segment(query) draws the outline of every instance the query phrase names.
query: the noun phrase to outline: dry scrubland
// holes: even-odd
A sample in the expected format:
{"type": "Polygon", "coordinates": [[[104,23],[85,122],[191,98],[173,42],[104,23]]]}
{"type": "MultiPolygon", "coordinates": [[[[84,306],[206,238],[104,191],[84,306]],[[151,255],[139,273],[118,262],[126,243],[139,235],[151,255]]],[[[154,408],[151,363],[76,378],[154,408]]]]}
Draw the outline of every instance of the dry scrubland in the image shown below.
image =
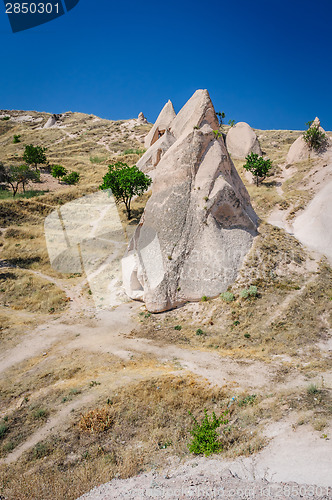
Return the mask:
{"type": "MultiPolygon", "coordinates": [[[[301,133],[296,131],[257,131],[263,151],[275,162],[271,176],[258,188],[249,182],[238,159],[235,164],[249,191],[255,209],[262,220],[259,234],[237,281],[231,288],[234,300],[208,299],[163,314],[151,315],[142,307],[133,306],[132,329],[102,322],[96,315],[85,275],[61,275],[50,267],[43,231],[43,220],[58,206],[96,190],[110,162],[116,158],[134,165],[140,154],[124,154],[127,149],[139,151],[149,126],[107,121],[77,113],[65,115],[62,128],[41,129],[49,115],[33,112],[8,112],[12,120],[0,121],[0,161],[7,163],[20,161],[25,144],[46,146],[50,163],[62,165],[81,174],[81,182],[76,188],[58,184],[56,191],[46,192],[50,185],[48,173],[43,176],[44,183],[32,187],[45,193],[29,199],[2,199],[0,204],[0,337],[4,364],[0,373],[0,458],[0,494],[11,499],[74,499],[95,486],[116,477],[128,477],[141,471],[164,466],[189,456],[188,447],[192,423],[188,410],[201,419],[205,409],[219,413],[227,408],[229,421],[223,433],[223,456],[232,457],[254,454],[270,441],[264,430],[270,422],[291,418],[295,429],[308,422],[323,439],[331,436],[329,424],[332,415],[331,380],[328,374],[331,370],[328,342],[331,322],[332,270],[325,258],[308,253],[292,235],[267,223],[270,213],[277,207],[291,220],[310,200],[318,186],[322,167],[309,160],[295,166],[282,167],[289,147],[301,133]],[[220,358],[220,367],[230,365],[223,382],[214,366],[220,358]],[[257,287],[257,296],[242,297],[242,291],[252,285],[257,287]],[[29,114],[35,121],[19,123],[12,118],[29,114]],[[21,134],[21,143],[13,144],[13,134],[21,134]],[[251,367],[252,379],[244,380],[251,367]]],[[[147,194],[133,204],[135,219],[130,224],[136,224],[148,198],[147,194]]],[[[120,208],[123,225],[128,224],[120,208]]]]}

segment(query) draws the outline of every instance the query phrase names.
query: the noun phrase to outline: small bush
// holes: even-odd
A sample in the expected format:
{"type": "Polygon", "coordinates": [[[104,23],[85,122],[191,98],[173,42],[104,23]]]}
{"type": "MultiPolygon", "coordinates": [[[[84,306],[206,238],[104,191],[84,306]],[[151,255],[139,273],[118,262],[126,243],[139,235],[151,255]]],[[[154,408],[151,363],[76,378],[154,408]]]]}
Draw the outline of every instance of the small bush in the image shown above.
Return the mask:
{"type": "Polygon", "coordinates": [[[180,325],[176,325],[174,328],[174,330],[180,331],[182,328],[182,326],[180,325]]]}
{"type": "Polygon", "coordinates": [[[78,183],[80,179],[80,175],[78,172],[74,171],[65,176],[61,178],[66,184],[73,185],[78,183]]]}
{"type": "Polygon", "coordinates": [[[255,286],[250,286],[248,290],[249,296],[256,297],[257,295],[257,287],[255,286]]]}
{"type": "Polygon", "coordinates": [[[34,410],[32,414],[34,419],[43,419],[47,418],[48,414],[48,411],[44,409],[40,408],[34,410]]]}
{"type": "Polygon", "coordinates": [[[14,135],[13,140],[13,144],[16,144],[21,142],[20,139],[21,135],[14,135]]]}
{"type": "Polygon", "coordinates": [[[228,412],[227,409],[218,419],[213,411],[211,418],[208,414],[207,410],[204,410],[205,416],[200,424],[195,417],[189,412],[194,422],[193,428],[190,432],[193,438],[190,444],[188,445],[190,453],[197,454],[203,454],[207,457],[213,453],[222,451],[222,443],[216,429],[219,427],[228,423],[228,419],[224,419],[228,412]]]}
{"type": "Polygon", "coordinates": [[[2,118],[2,121],[6,121],[10,120],[10,116],[6,116],[2,118]]]}
{"type": "Polygon", "coordinates": [[[199,329],[196,330],[196,335],[200,336],[204,335],[204,331],[203,330],[199,328],[199,329]]]}
{"type": "Polygon", "coordinates": [[[51,174],[54,178],[58,178],[59,179],[67,175],[67,173],[68,173],[66,168],[60,165],[53,165],[51,168],[51,174]]]}
{"type": "Polygon", "coordinates": [[[145,153],[146,151],[144,148],[143,150],[137,149],[126,149],[123,153],[123,155],[128,155],[132,154],[141,155],[145,153]]]}
{"type": "Polygon", "coordinates": [[[240,297],[244,299],[246,299],[249,297],[257,297],[258,291],[256,286],[251,286],[247,289],[243,289],[240,293],[240,297]]]}
{"type": "Polygon", "coordinates": [[[312,149],[316,151],[320,149],[325,143],[327,139],[326,134],[319,129],[319,125],[311,125],[308,130],[303,133],[303,138],[307,145],[308,145],[309,149],[312,149]]]}
{"type": "Polygon", "coordinates": [[[201,299],[202,302],[204,302],[208,301],[208,297],[204,295],[203,295],[201,299]]]}
{"type": "Polygon", "coordinates": [[[251,395],[249,395],[238,401],[238,406],[242,407],[244,406],[253,405],[257,397],[256,393],[251,395]]]}
{"type": "Polygon", "coordinates": [[[319,390],[316,384],[310,384],[308,388],[307,387],[307,391],[308,395],[312,395],[320,393],[319,392],[319,390]]]}
{"type": "Polygon", "coordinates": [[[220,297],[226,302],[231,302],[235,300],[234,294],[230,292],[225,292],[221,293],[220,297]]]}
{"type": "Polygon", "coordinates": [[[2,439],[8,431],[9,429],[8,425],[4,423],[1,423],[0,426],[0,439],[2,439]]]}

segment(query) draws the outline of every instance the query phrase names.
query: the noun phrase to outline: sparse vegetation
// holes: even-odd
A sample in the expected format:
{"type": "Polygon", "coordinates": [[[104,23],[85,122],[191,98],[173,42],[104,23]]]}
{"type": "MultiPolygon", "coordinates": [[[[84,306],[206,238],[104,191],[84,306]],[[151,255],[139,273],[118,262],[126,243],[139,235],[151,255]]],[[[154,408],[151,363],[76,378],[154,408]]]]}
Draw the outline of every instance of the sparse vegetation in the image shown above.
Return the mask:
{"type": "Polygon", "coordinates": [[[14,134],[13,140],[13,144],[16,144],[22,142],[20,141],[21,135],[17,134],[15,136],[14,134]]]}
{"type": "Polygon", "coordinates": [[[226,302],[231,302],[235,300],[235,297],[233,293],[227,291],[222,293],[221,293],[220,297],[226,302]]]}

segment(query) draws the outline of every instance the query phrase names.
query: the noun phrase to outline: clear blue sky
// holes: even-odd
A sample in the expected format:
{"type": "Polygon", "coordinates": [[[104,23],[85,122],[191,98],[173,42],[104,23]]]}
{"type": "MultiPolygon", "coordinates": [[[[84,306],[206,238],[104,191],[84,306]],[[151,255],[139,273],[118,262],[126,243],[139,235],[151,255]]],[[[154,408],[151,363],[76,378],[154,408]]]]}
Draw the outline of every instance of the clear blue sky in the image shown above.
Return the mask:
{"type": "Polygon", "coordinates": [[[204,1],[170,0],[161,2],[156,0],[80,0],[79,4],[64,16],[40,27],[14,34],[11,31],[4,4],[0,2],[0,109],[19,109],[45,111],[59,113],[67,110],[91,113],[108,119],[123,119],[136,117],[141,110],[153,122],[169,97],[177,111],[197,88],[208,88],[216,110],[226,111],[226,120],[247,121],[254,127],[263,129],[276,128],[303,129],[305,122],[319,116],[325,130],[332,130],[332,0],[208,0],[204,1]]]}

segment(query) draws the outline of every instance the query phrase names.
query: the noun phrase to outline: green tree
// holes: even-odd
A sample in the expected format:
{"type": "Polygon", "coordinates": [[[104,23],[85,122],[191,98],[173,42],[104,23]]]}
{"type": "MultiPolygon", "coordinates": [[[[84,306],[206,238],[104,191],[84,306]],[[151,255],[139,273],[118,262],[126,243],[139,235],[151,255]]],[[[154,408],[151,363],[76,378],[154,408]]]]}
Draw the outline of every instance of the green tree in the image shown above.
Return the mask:
{"type": "Polygon", "coordinates": [[[229,120],[228,124],[232,127],[236,126],[235,125],[235,120],[233,119],[234,120],[229,120]]]}
{"type": "Polygon", "coordinates": [[[40,178],[39,172],[33,171],[28,165],[12,166],[6,167],[0,164],[0,182],[8,186],[12,189],[13,193],[13,197],[15,197],[19,188],[20,184],[22,184],[23,191],[25,192],[25,187],[28,182],[33,181],[38,181],[40,178]]]}
{"type": "Polygon", "coordinates": [[[251,172],[256,179],[256,185],[258,186],[260,181],[261,183],[266,177],[269,171],[272,167],[272,161],[269,159],[265,159],[261,156],[255,153],[251,153],[246,157],[247,163],[242,167],[251,172]]]}
{"type": "Polygon", "coordinates": [[[140,196],[148,189],[152,182],[151,178],[142,172],[135,166],[130,167],[126,163],[118,162],[112,165],[109,165],[109,170],[103,178],[103,183],[98,187],[101,189],[111,189],[112,192],[117,202],[123,202],[126,208],[128,220],[131,220],[131,203],[133,196],[140,196]]]}
{"type": "Polygon", "coordinates": [[[37,170],[39,164],[45,164],[47,163],[47,159],[45,153],[47,149],[47,148],[39,146],[27,145],[25,147],[25,151],[23,155],[23,159],[27,165],[34,165],[35,169],[37,170]]]}
{"type": "Polygon", "coordinates": [[[327,139],[326,135],[322,130],[321,132],[320,128],[318,124],[313,124],[313,122],[309,122],[305,125],[309,125],[309,126],[308,130],[303,133],[303,138],[306,143],[311,151],[313,148],[316,152],[317,151],[325,144],[327,139]]]}
{"type": "Polygon", "coordinates": [[[223,125],[223,120],[224,120],[226,116],[224,112],[222,112],[218,111],[220,112],[216,112],[217,117],[218,117],[220,127],[224,126],[223,125]]]}
{"type": "Polygon", "coordinates": [[[60,165],[53,165],[51,168],[51,175],[55,178],[59,179],[67,175],[67,173],[68,173],[66,168],[60,165]]]}

